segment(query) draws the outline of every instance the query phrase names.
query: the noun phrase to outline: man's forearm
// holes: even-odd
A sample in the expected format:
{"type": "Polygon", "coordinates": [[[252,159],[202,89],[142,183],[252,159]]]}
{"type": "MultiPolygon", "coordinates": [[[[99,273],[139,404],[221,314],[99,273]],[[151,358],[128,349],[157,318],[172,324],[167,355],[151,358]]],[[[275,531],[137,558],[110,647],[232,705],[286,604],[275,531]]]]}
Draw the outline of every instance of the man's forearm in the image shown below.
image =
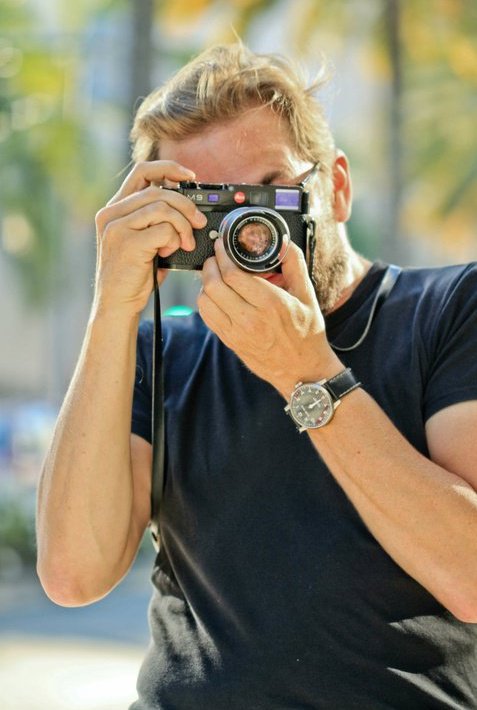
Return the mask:
{"type": "Polygon", "coordinates": [[[455,615],[466,621],[475,621],[477,613],[477,493],[462,477],[436,464],[420,454],[406,441],[374,401],[362,390],[357,390],[346,397],[331,423],[322,429],[308,431],[315,447],[355,507],[367,526],[383,547],[399,565],[426,588],[455,615]]]}
{"type": "Polygon", "coordinates": [[[139,534],[132,521],[133,487],[130,453],[130,431],[137,331],[139,318],[105,313],[95,313],[89,320],[79,360],[59,415],[52,442],[45,459],[39,488],[37,519],[39,576],[48,594],[61,603],[80,603],[89,601],[106,593],[126,572],[137,548],[139,534]]]}

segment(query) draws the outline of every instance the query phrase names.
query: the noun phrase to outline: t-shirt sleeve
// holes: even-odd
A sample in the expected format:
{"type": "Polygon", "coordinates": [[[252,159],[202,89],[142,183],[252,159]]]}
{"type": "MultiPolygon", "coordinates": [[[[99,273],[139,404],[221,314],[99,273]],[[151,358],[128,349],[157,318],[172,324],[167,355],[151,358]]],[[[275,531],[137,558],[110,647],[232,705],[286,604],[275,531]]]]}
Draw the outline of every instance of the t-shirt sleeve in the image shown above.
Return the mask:
{"type": "Polygon", "coordinates": [[[435,323],[436,335],[431,367],[424,395],[424,412],[426,420],[443,408],[464,401],[477,400],[477,264],[471,264],[462,271],[460,277],[449,289],[440,314],[435,323]]]}
{"type": "Polygon", "coordinates": [[[140,436],[152,444],[152,366],[153,344],[153,322],[149,320],[145,320],[140,323],[138,331],[136,351],[136,369],[133,398],[132,413],[131,432],[140,436]]]}

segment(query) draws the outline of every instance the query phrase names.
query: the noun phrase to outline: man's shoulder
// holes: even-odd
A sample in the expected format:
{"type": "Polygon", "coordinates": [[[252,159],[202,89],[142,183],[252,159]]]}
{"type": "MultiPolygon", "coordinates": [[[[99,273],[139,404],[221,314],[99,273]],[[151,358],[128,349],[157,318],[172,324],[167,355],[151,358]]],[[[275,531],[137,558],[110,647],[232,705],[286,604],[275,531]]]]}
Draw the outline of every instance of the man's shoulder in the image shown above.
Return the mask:
{"type": "Polygon", "coordinates": [[[456,283],[462,279],[473,278],[477,278],[477,261],[464,263],[437,266],[421,267],[409,266],[402,269],[403,276],[410,282],[420,282],[426,285],[437,284],[456,283]]]}
{"type": "Polygon", "coordinates": [[[388,320],[396,326],[407,329],[414,339],[419,336],[428,351],[442,342],[455,331],[477,332],[477,262],[463,264],[458,264],[424,268],[404,268],[400,276],[387,305],[388,320]]]}
{"type": "Polygon", "coordinates": [[[403,267],[398,283],[397,293],[415,293],[424,298],[435,299],[445,302],[470,292],[477,298],[477,262],[468,262],[468,263],[429,267],[403,267]]]}

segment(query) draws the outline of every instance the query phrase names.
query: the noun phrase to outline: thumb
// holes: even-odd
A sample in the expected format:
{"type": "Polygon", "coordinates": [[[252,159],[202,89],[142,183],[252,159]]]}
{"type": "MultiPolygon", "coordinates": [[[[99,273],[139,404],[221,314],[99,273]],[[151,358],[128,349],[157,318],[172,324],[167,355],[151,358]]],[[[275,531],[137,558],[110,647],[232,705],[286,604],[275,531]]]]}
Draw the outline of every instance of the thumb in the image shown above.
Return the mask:
{"type": "Polygon", "coordinates": [[[307,266],[303,252],[295,243],[290,242],[287,252],[281,264],[282,275],[284,280],[284,285],[287,292],[299,299],[302,302],[310,305],[316,301],[316,297],[313,285],[309,275],[307,266]]]}

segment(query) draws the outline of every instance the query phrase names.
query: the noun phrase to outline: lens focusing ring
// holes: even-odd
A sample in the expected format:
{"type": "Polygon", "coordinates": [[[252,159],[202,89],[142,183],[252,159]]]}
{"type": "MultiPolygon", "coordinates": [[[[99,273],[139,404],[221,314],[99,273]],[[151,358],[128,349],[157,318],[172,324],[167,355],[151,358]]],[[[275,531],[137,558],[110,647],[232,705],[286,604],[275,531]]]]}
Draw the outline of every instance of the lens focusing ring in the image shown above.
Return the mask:
{"type": "Polygon", "coordinates": [[[226,251],[232,260],[242,269],[253,272],[267,272],[275,269],[283,259],[286,253],[290,239],[290,233],[287,223],[280,214],[273,210],[265,207],[242,207],[232,211],[225,216],[219,228],[219,234],[223,239],[226,251]],[[239,242],[243,228],[254,223],[265,226],[270,232],[270,245],[265,248],[262,253],[253,254],[239,242]]]}

